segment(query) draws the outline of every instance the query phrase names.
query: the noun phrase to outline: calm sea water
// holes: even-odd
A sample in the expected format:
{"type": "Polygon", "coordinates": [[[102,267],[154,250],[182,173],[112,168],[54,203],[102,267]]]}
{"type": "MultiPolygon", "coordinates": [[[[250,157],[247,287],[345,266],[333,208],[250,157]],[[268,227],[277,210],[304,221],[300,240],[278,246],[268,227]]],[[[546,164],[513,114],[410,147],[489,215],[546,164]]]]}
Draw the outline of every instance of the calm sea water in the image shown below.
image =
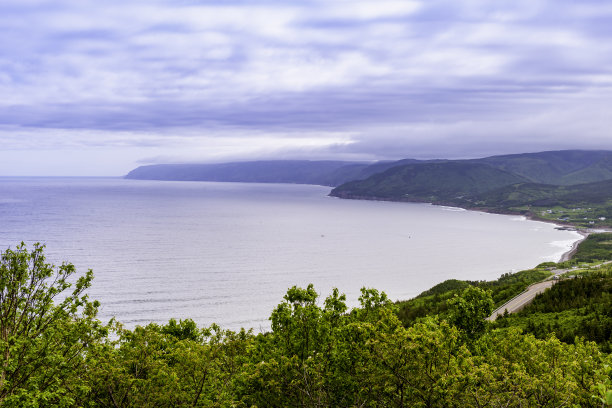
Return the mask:
{"type": "Polygon", "coordinates": [[[170,318],[192,318],[202,326],[217,322],[226,328],[253,327],[257,331],[269,328],[268,316],[290,286],[313,283],[323,299],[334,286],[347,294],[349,304],[356,305],[360,287],[366,286],[384,290],[393,300],[410,298],[444,280],[451,278],[476,280],[497,278],[503,273],[529,268],[545,261],[556,261],[580,237],[576,233],[556,230],[552,224],[528,221],[520,217],[495,215],[420,204],[343,200],[326,197],[330,188],[317,186],[225,183],[140,181],[117,179],[67,178],[0,178],[0,249],[14,248],[20,241],[46,243],[48,258],[55,263],[70,261],[80,270],[94,269],[95,278],[90,297],[102,301],[101,318],[106,320],[114,315],[128,327],[153,321],[163,323],[170,318]]]}

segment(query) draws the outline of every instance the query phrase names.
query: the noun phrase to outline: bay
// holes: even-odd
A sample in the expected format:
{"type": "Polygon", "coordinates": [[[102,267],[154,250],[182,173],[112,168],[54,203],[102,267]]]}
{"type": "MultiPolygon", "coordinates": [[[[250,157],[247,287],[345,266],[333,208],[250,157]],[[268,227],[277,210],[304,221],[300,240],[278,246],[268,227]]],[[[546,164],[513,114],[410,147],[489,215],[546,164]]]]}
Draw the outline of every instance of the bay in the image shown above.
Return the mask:
{"type": "Polygon", "coordinates": [[[329,187],[303,185],[144,181],[109,178],[0,178],[0,249],[13,248],[22,240],[30,247],[36,242],[44,243],[49,260],[54,263],[71,262],[81,271],[93,269],[95,277],[90,296],[102,302],[100,318],[106,320],[114,316],[128,327],[151,322],[164,323],[171,318],[190,318],[203,326],[215,322],[228,329],[254,328],[256,332],[270,329],[267,317],[289,287],[313,283],[323,299],[335,286],[345,293],[351,306],[357,305],[360,287],[372,287],[384,291],[393,299],[407,299],[447,279],[490,280],[506,273],[529,268],[546,261],[557,261],[580,236],[575,232],[555,230],[555,225],[527,220],[522,217],[490,214],[422,204],[345,200],[327,197],[329,187]]]}

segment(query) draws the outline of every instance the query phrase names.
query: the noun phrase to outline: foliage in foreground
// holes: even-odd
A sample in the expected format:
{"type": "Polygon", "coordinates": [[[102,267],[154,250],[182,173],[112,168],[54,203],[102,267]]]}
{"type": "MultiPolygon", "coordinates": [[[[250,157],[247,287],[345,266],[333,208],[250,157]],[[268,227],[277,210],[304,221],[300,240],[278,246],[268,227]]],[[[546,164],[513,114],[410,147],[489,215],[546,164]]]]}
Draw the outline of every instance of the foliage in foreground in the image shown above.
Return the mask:
{"type": "Polygon", "coordinates": [[[91,345],[107,336],[107,330],[95,319],[98,306],[97,302],[90,302],[84,292],[90,285],[93,276],[91,270],[72,285],[68,282],[76,270],[72,264],[63,264],[58,269],[46,263],[42,246],[38,245],[29,253],[22,243],[15,251],[8,250],[2,254],[0,265],[0,360],[2,365],[0,375],[0,401],[2,405],[20,407],[46,405],[70,406],[76,404],[76,397],[89,387],[87,379],[80,375],[86,368],[86,354],[91,345]]]}
{"type": "Polygon", "coordinates": [[[454,299],[447,319],[431,316],[407,328],[403,326],[387,296],[373,289],[362,289],[361,306],[348,311],[344,297],[336,290],[320,304],[313,286],[291,288],[271,314],[272,332],[261,334],[226,331],[214,326],[202,329],[189,320],[125,330],[117,323],[105,328],[95,318],[96,307],[81,294],[92,278],[89,273],[76,284],[74,292],[56,305],[46,300],[70,289],[63,277],[74,271],[70,264],[54,269],[44,263],[40,246],[30,253],[23,247],[2,254],[1,272],[2,292],[2,350],[3,361],[0,406],[173,407],[179,406],[234,407],[571,407],[574,403],[587,408],[605,405],[611,381],[611,358],[592,343],[579,340],[567,345],[553,336],[540,340],[515,328],[492,330],[481,320],[492,308],[491,292],[470,286],[454,299]],[[29,322],[37,330],[14,329],[16,322],[29,322]]]}

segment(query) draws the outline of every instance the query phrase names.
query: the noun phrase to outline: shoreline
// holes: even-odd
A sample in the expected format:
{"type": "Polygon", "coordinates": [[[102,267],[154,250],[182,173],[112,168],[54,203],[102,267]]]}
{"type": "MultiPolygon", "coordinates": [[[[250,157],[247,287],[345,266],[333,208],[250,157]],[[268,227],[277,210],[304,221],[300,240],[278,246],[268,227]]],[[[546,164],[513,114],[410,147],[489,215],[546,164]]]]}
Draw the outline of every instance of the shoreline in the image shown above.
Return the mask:
{"type": "Polygon", "coordinates": [[[585,241],[592,232],[589,232],[580,230],[576,230],[582,237],[573,243],[571,249],[564,253],[561,257],[557,263],[560,263],[570,261],[571,259],[577,251],[580,244],[585,241]]]}
{"type": "MultiPolygon", "coordinates": [[[[463,207],[452,203],[442,202],[431,202],[415,200],[406,200],[365,196],[337,196],[330,193],[328,196],[333,198],[358,200],[395,202],[408,203],[417,203],[428,204],[443,207],[456,208],[468,211],[480,212],[499,215],[508,215],[521,216],[530,221],[542,222],[554,225],[559,230],[574,231],[582,236],[572,244],[570,249],[563,253],[556,263],[569,261],[578,250],[578,246],[588,238],[588,236],[596,232],[581,228],[571,224],[557,222],[539,217],[531,213],[522,213],[510,211],[496,210],[490,208],[476,207],[463,207]]],[[[609,231],[606,228],[603,232],[609,231]]]]}
{"type": "Polygon", "coordinates": [[[558,230],[574,231],[581,235],[581,238],[580,238],[574,242],[569,250],[562,254],[557,263],[560,263],[570,261],[574,255],[577,251],[580,244],[586,240],[594,232],[587,229],[580,228],[576,226],[569,224],[564,223],[560,223],[550,220],[538,217],[531,213],[527,215],[524,215],[528,220],[547,223],[550,224],[555,225],[558,230]]]}

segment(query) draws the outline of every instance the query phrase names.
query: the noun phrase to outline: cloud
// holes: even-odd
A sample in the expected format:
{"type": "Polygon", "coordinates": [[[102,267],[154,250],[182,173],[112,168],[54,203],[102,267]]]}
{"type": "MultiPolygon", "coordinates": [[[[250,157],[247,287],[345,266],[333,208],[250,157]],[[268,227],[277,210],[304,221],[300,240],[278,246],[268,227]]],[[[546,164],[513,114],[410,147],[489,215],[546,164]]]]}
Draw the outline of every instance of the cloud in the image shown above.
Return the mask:
{"type": "Polygon", "coordinates": [[[148,157],[193,157],[196,150],[203,161],[216,157],[295,156],[389,158],[408,156],[461,156],[548,148],[581,147],[612,148],[607,131],[612,125],[605,106],[612,96],[612,6],[600,0],[506,0],[494,1],[298,0],[290,2],[274,0],[186,0],[68,1],[7,0],[0,4],[0,92],[6,96],[0,103],[0,134],[10,146],[18,145],[17,136],[31,148],[131,149],[133,162],[148,157]]]}

